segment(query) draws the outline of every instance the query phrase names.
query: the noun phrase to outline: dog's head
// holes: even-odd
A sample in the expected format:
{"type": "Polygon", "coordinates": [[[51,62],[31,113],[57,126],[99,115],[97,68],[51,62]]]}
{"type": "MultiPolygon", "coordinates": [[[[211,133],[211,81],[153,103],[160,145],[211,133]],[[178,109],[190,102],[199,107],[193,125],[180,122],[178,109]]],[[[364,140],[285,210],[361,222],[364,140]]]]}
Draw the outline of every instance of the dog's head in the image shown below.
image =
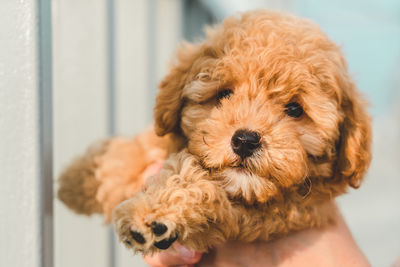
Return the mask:
{"type": "Polygon", "coordinates": [[[370,162],[370,120],[362,100],[349,76],[346,63],[340,50],[319,28],[306,20],[280,14],[260,11],[246,13],[239,17],[229,17],[221,25],[208,30],[206,41],[195,45],[185,44],[178,52],[178,60],[161,84],[155,107],[155,130],[159,136],[171,133],[183,136],[187,141],[188,150],[199,158],[204,167],[217,173],[226,180],[227,188],[231,194],[240,196],[249,201],[265,201],[273,190],[287,188],[310,179],[333,181],[342,187],[349,185],[357,188],[370,162]]]}

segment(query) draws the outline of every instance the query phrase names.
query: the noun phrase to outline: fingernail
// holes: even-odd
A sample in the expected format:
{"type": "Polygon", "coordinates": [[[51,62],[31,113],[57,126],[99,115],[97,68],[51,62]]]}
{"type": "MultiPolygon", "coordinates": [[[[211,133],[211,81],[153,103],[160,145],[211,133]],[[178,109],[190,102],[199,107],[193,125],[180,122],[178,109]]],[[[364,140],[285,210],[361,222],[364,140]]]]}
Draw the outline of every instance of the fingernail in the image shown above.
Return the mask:
{"type": "Polygon", "coordinates": [[[177,248],[176,249],[178,253],[179,253],[182,258],[187,259],[191,259],[195,257],[195,251],[187,248],[183,246],[179,245],[175,247],[177,248]]]}

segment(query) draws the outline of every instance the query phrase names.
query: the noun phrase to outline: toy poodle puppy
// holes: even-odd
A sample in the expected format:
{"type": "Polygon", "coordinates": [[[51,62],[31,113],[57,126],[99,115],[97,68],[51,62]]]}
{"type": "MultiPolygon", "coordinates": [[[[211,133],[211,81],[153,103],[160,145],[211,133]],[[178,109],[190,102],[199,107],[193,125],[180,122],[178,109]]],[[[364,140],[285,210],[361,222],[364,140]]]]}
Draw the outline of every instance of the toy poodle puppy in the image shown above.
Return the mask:
{"type": "Polygon", "coordinates": [[[227,18],[222,24],[207,30],[205,41],[195,44],[185,44],[178,51],[177,60],[161,83],[154,110],[154,126],[132,140],[114,138],[90,149],[84,156],[76,160],[61,176],[59,198],[78,213],[104,213],[108,220],[112,219],[119,238],[127,247],[145,254],[168,248],[175,241],[201,252],[228,240],[252,241],[257,240],[270,240],[298,230],[334,223],[336,216],[333,201],[334,197],[345,192],[349,186],[358,188],[371,160],[370,147],[371,140],[370,121],[363,100],[349,75],[345,60],[339,48],[319,28],[309,21],[288,15],[263,11],[253,11],[227,18]],[[155,174],[144,182],[145,177],[155,174]]]}

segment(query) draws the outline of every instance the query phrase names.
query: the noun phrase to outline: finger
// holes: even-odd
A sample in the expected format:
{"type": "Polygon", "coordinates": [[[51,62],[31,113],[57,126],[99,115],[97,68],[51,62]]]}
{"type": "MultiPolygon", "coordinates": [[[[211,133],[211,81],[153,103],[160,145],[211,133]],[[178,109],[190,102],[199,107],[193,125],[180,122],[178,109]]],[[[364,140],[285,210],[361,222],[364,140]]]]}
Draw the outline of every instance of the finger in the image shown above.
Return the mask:
{"type": "Polygon", "coordinates": [[[179,266],[191,266],[199,261],[202,255],[202,254],[186,248],[178,244],[174,244],[172,249],[167,250],[150,256],[145,256],[144,259],[146,263],[153,267],[158,267],[179,266]]]}
{"type": "Polygon", "coordinates": [[[182,258],[181,256],[173,254],[166,252],[162,252],[151,256],[145,256],[144,259],[147,264],[153,267],[164,267],[177,266],[175,267],[182,266],[186,266],[190,267],[195,265],[192,265],[196,263],[200,260],[201,257],[201,253],[196,253],[196,255],[192,258],[182,258]]]}

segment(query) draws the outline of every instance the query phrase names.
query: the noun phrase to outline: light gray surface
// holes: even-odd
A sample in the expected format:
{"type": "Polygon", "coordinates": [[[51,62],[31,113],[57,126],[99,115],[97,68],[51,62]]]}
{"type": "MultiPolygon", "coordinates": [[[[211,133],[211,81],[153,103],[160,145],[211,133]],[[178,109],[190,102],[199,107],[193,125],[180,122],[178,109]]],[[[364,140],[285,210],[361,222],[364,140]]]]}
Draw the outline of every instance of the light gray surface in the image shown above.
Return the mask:
{"type": "MultiPolygon", "coordinates": [[[[181,1],[164,0],[115,0],[116,22],[115,27],[116,63],[116,135],[130,136],[143,130],[151,124],[153,103],[157,85],[160,80],[161,76],[165,74],[168,62],[175,48],[180,32],[181,1]]],[[[116,266],[121,267],[138,266],[146,266],[141,257],[126,249],[121,243],[117,242],[115,246],[116,260],[116,266]]]]}
{"type": "Polygon", "coordinates": [[[392,115],[388,114],[384,117],[377,117],[374,121],[374,134],[373,157],[372,163],[368,174],[363,185],[357,190],[350,190],[349,194],[339,197],[338,202],[341,210],[357,242],[373,266],[390,266],[400,255],[400,141],[400,113],[393,112],[392,115]]]}
{"type": "MultiPolygon", "coordinates": [[[[110,43],[107,39],[107,18],[106,1],[56,0],[54,4],[53,13],[54,35],[54,46],[55,158],[55,179],[59,175],[61,170],[76,156],[82,153],[89,144],[108,135],[110,120],[114,120],[114,130],[117,135],[130,136],[143,130],[151,123],[153,104],[157,85],[166,71],[169,60],[173,54],[181,32],[181,1],[157,0],[114,0],[114,15],[113,44],[116,51],[111,51],[110,43]],[[114,71],[114,115],[110,119],[109,82],[109,71],[114,71]],[[114,53],[114,69],[109,65],[110,53],[114,53]]],[[[115,255],[115,267],[146,266],[140,256],[135,256],[121,244],[110,239],[108,229],[99,215],[92,218],[75,215],[56,199],[55,206],[56,267],[111,266],[115,255]]]]}
{"type": "MultiPolygon", "coordinates": [[[[103,138],[107,135],[107,74],[106,61],[106,0],[55,0],[53,4],[53,24],[54,110],[54,157],[55,179],[60,173],[61,169],[75,157],[82,153],[90,143],[103,138]]],[[[100,217],[88,218],[75,215],[55,198],[54,212],[55,232],[55,267],[84,267],[88,266],[105,267],[109,266],[110,254],[110,242],[108,232],[100,217]]],[[[54,188],[58,188],[57,182],[54,188]]]]}
{"type": "MultiPolygon", "coordinates": [[[[44,153],[51,157],[51,142],[42,142],[42,136],[51,132],[51,125],[40,118],[42,96],[50,91],[44,91],[44,84],[41,77],[44,73],[38,70],[49,71],[41,59],[50,58],[50,51],[42,51],[39,42],[39,35],[40,31],[38,1],[0,1],[0,137],[0,175],[1,179],[0,194],[0,266],[14,266],[29,267],[50,266],[44,254],[49,252],[45,238],[51,236],[51,229],[44,228],[45,224],[50,221],[51,228],[51,214],[44,213],[42,202],[44,196],[49,196],[49,192],[43,190],[43,178],[50,178],[46,176],[51,170],[44,170],[43,166],[52,162],[44,162],[44,153]],[[39,51],[49,53],[42,57],[39,51]],[[45,232],[50,229],[50,235],[45,232]]],[[[51,110],[42,110],[46,112],[51,112],[51,110]]]]}

